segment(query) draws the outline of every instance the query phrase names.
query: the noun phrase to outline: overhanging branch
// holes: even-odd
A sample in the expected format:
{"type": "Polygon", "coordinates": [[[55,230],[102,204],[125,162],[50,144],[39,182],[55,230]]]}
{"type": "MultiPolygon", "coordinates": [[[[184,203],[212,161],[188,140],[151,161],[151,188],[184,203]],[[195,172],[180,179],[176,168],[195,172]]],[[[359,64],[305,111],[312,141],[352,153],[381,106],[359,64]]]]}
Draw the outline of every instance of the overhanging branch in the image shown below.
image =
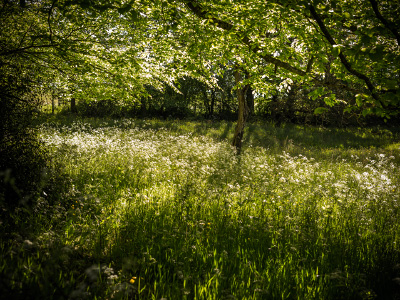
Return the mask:
{"type": "MultiPolygon", "coordinates": [[[[197,3],[195,1],[187,0],[185,2],[190,11],[201,19],[212,21],[217,27],[227,31],[235,32],[238,39],[241,43],[249,47],[253,53],[257,54],[258,57],[262,58],[265,62],[270,63],[275,65],[275,71],[278,67],[303,77],[312,72],[312,66],[315,60],[315,56],[311,56],[306,67],[306,71],[300,69],[286,62],[280,60],[269,54],[262,53],[262,49],[256,45],[240,30],[235,30],[234,25],[228,22],[219,19],[211,15],[206,11],[197,3]]],[[[354,69],[344,54],[340,52],[339,58],[349,73],[364,81],[373,98],[383,106],[383,104],[380,100],[379,97],[375,91],[375,87],[368,76],[354,69]]],[[[328,40],[329,44],[333,46],[338,44],[336,42],[330,34],[325,25],[312,5],[310,9],[312,15],[317,24],[316,29],[320,29],[324,37],[328,40]]],[[[336,79],[335,86],[353,92],[357,92],[355,89],[350,87],[343,83],[338,79],[336,79]]],[[[312,81],[317,84],[321,84],[328,87],[332,87],[328,84],[323,82],[317,78],[313,78],[312,81]]]]}
{"type": "Polygon", "coordinates": [[[306,73],[307,73],[311,72],[313,63],[315,59],[316,58],[312,55],[310,59],[307,64],[306,73]]]}
{"type": "MultiPolygon", "coordinates": [[[[379,97],[375,92],[375,87],[368,76],[354,69],[344,54],[341,51],[339,54],[339,58],[349,73],[364,81],[373,98],[377,101],[382,105],[382,102],[380,101],[379,97]]],[[[338,45],[329,32],[318,13],[315,10],[314,6],[310,5],[309,9],[313,18],[317,23],[321,31],[324,36],[332,46],[338,45]]]]}
{"type": "Polygon", "coordinates": [[[390,30],[395,37],[397,41],[397,43],[400,47],[400,35],[396,28],[396,26],[391,22],[385,19],[380,12],[378,6],[377,2],[374,0],[369,0],[376,16],[382,23],[386,28],[390,30]]]}
{"type": "MultiPolygon", "coordinates": [[[[252,43],[252,41],[240,31],[236,29],[236,35],[241,42],[250,48],[252,52],[256,54],[266,62],[273,64],[290,72],[302,76],[304,76],[308,73],[286,62],[280,60],[269,54],[262,53],[262,49],[252,43]]],[[[209,15],[206,11],[202,10],[200,6],[192,1],[186,1],[187,7],[197,16],[201,19],[210,20],[218,27],[227,31],[234,31],[234,26],[229,23],[216,18],[209,15]]]]}
{"type": "Polygon", "coordinates": [[[45,44],[41,45],[33,45],[19,48],[8,50],[1,52],[0,51],[0,56],[2,56],[13,55],[13,54],[26,52],[27,50],[34,49],[49,48],[53,48],[56,46],[60,46],[57,44],[45,44]]]}

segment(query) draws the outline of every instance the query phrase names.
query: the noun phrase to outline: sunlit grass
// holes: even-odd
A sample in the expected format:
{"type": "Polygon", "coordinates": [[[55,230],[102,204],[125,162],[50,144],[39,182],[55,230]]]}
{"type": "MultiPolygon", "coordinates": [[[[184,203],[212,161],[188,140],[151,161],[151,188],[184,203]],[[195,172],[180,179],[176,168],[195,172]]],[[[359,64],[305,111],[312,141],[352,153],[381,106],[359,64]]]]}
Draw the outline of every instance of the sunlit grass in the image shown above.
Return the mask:
{"type": "MultiPolygon", "coordinates": [[[[383,130],[374,132],[360,129],[342,131],[316,128],[289,126],[281,128],[261,123],[251,123],[245,136],[246,144],[242,155],[238,158],[229,144],[234,124],[227,122],[204,122],[144,120],[55,120],[51,123],[40,125],[41,137],[51,151],[54,160],[62,163],[71,180],[71,189],[48,224],[42,224],[38,234],[26,242],[25,250],[8,261],[18,261],[17,271],[9,277],[26,276],[19,283],[22,288],[29,285],[29,272],[23,271],[27,264],[33,281],[40,281],[50,274],[59,276],[38,291],[49,287],[51,294],[74,298],[193,299],[369,299],[391,297],[396,294],[396,278],[400,276],[400,228],[399,219],[400,183],[398,134],[383,130]],[[51,262],[59,267],[46,270],[51,262]]],[[[12,269],[5,261],[2,271],[12,269]]],[[[10,257],[9,248],[1,251],[10,257]]]]}

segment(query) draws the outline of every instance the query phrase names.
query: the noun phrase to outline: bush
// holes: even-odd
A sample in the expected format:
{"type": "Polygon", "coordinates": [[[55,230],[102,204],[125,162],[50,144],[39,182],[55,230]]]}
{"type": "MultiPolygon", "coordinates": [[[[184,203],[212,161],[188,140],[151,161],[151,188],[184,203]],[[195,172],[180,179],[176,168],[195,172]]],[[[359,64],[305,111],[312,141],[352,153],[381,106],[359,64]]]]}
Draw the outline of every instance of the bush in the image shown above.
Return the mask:
{"type": "Polygon", "coordinates": [[[37,192],[40,185],[40,179],[46,165],[46,156],[44,148],[40,143],[34,130],[30,127],[35,111],[37,111],[37,105],[28,92],[28,87],[20,82],[27,82],[27,80],[22,80],[16,76],[5,76],[0,79],[0,119],[2,120],[0,128],[0,203],[9,207],[28,203],[37,192]]]}
{"type": "Polygon", "coordinates": [[[137,114],[138,110],[134,103],[130,102],[117,101],[119,100],[106,99],[108,100],[95,100],[81,101],[78,103],[76,108],[79,115],[89,117],[131,117],[137,114]]]}
{"type": "Polygon", "coordinates": [[[22,76],[22,72],[16,67],[12,75],[0,76],[0,134],[0,218],[2,222],[1,236],[17,230],[15,225],[26,226],[25,222],[26,216],[33,213],[40,196],[50,204],[55,202],[59,194],[68,188],[67,181],[61,170],[50,161],[46,147],[39,138],[38,131],[33,127],[33,122],[38,111],[39,104],[32,90],[32,83],[29,79],[22,76]]]}

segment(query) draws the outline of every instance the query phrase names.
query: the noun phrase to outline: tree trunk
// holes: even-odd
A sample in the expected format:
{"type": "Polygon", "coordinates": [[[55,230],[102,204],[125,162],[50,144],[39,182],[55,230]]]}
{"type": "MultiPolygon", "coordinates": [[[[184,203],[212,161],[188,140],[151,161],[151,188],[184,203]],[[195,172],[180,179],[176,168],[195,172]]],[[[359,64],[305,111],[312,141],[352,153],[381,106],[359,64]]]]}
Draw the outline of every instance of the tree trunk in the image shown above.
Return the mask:
{"type": "MultiPolygon", "coordinates": [[[[254,98],[253,91],[250,85],[248,85],[247,88],[245,95],[247,107],[248,107],[248,117],[250,117],[253,115],[254,111],[254,98]]],[[[248,79],[250,78],[250,76],[248,72],[246,70],[245,74],[245,78],[248,79]]]]}
{"type": "Polygon", "coordinates": [[[204,106],[206,111],[206,116],[207,118],[211,117],[211,109],[208,97],[206,88],[204,87],[202,90],[204,102],[204,106]]]}
{"type": "Polygon", "coordinates": [[[253,91],[251,87],[252,86],[248,86],[246,94],[246,103],[248,107],[248,115],[251,116],[254,114],[254,98],[253,91]]]}
{"type": "Polygon", "coordinates": [[[52,114],[54,114],[55,110],[55,103],[54,96],[53,94],[51,99],[52,105],[52,114]]]}
{"type": "Polygon", "coordinates": [[[71,113],[77,113],[76,100],[73,96],[71,99],[71,104],[70,102],[71,106],[71,113]]]}
{"type": "Polygon", "coordinates": [[[146,104],[147,102],[147,98],[143,96],[142,98],[141,96],[140,109],[140,114],[142,117],[146,115],[147,113],[147,108],[146,104]]]}
{"type": "MultiPolygon", "coordinates": [[[[237,154],[240,154],[242,145],[242,141],[245,125],[248,115],[248,107],[246,101],[246,97],[245,97],[248,86],[243,87],[239,86],[237,88],[237,96],[239,108],[238,111],[238,118],[232,143],[235,148],[236,146],[237,154]]],[[[235,82],[238,86],[242,81],[242,79],[239,68],[236,68],[235,73],[235,82]]]]}
{"type": "Polygon", "coordinates": [[[214,112],[215,100],[216,96],[215,94],[215,90],[216,89],[212,88],[211,93],[211,97],[210,112],[210,117],[213,117],[214,112]]]}

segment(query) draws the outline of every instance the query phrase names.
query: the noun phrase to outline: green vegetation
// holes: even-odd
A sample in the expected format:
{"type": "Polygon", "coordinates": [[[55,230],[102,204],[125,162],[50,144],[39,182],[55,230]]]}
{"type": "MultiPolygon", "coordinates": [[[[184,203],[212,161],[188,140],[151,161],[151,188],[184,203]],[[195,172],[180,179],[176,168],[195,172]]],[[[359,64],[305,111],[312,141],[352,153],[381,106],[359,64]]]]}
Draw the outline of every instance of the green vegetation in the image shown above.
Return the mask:
{"type": "Polygon", "coordinates": [[[392,0],[271,0],[267,1],[187,0],[7,0],[0,3],[0,196],[0,296],[9,299],[359,299],[398,299],[400,295],[399,209],[400,31],[400,6],[392,0]],[[45,110],[58,114],[37,119],[45,110]],[[237,117],[236,125],[227,121],[237,117]]]}
{"type": "Polygon", "coordinates": [[[399,133],[389,129],[328,129],[290,125],[278,127],[262,122],[251,123],[245,135],[245,146],[238,157],[228,142],[233,134],[234,124],[229,122],[214,122],[113,119],[79,119],[70,117],[49,118],[37,127],[55,165],[62,165],[62,171],[69,179],[69,189],[51,206],[43,193],[30,214],[18,210],[14,216],[21,230],[11,234],[2,228],[0,250],[3,259],[0,266],[2,296],[14,299],[36,298],[41,299],[343,299],[392,299],[399,295],[400,259],[400,162],[399,133]]]}

